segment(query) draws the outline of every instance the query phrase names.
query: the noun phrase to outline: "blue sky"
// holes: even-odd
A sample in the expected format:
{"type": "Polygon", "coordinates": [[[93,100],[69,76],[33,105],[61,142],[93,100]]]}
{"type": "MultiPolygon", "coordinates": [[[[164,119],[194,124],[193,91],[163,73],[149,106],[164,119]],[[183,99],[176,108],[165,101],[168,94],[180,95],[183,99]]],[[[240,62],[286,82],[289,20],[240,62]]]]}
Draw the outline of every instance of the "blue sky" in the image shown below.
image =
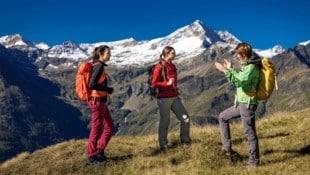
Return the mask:
{"type": "Polygon", "coordinates": [[[139,41],[152,39],[165,36],[179,28],[192,23],[199,18],[206,26],[215,30],[227,30],[242,41],[249,42],[254,48],[265,49],[270,48],[277,44],[281,45],[285,48],[293,48],[297,43],[310,40],[310,1],[304,0],[263,0],[255,1],[249,0],[245,1],[239,0],[235,1],[227,0],[149,0],[111,0],[107,1],[101,0],[89,0],[85,1],[79,0],[0,0],[0,36],[18,33],[28,40],[38,42],[45,42],[51,46],[62,43],[66,41],[72,41],[78,43],[91,43],[105,41],[114,41],[132,37],[139,41]]]}

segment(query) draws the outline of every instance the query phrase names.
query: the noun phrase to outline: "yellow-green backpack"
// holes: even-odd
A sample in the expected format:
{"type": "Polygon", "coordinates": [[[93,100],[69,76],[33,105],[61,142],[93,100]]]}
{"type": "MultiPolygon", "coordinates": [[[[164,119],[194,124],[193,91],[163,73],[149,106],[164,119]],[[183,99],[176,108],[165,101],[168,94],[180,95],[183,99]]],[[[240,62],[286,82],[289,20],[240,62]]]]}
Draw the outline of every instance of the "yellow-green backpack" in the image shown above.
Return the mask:
{"type": "Polygon", "coordinates": [[[261,60],[250,61],[249,64],[257,64],[258,62],[260,69],[260,78],[259,82],[255,95],[258,100],[265,100],[269,99],[273,92],[274,88],[278,89],[277,88],[276,76],[276,72],[274,64],[268,59],[264,57],[265,58],[259,59],[261,60]]]}

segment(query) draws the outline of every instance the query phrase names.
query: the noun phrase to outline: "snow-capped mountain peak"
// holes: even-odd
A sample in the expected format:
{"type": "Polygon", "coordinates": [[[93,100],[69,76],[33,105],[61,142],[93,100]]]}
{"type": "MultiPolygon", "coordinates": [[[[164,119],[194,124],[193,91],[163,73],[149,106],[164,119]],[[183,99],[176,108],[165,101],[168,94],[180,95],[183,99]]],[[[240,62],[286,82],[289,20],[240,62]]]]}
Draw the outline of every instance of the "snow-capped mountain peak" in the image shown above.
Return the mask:
{"type": "Polygon", "coordinates": [[[281,53],[285,51],[285,49],[280,45],[276,45],[272,48],[271,49],[272,51],[276,53],[281,53]]]}
{"type": "Polygon", "coordinates": [[[204,47],[208,47],[213,44],[217,42],[222,40],[218,34],[213,30],[204,25],[200,20],[196,20],[191,24],[181,28],[170,34],[168,37],[178,38],[191,37],[195,37],[201,40],[204,47]]]}
{"type": "Polygon", "coordinates": [[[285,51],[285,49],[280,45],[276,45],[272,48],[264,50],[254,49],[255,52],[259,55],[263,57],[265,57],[269,58],[279,54],[285,51]]]}
{"type": "Polygon", "coordinates": [[[42,50],[46,50],[50,48],[46,43],[40,42],[41,43],[36,43],[35,46],[36,47],[42,50]]]}
{"type": "Polygon", "coordinates": [[[8,35],[1,37],[0,38],[0,44],[4,45],[6,48],[10,48],[14,47],[16,48],[20,48],[24,50],[33,50],[37,49],[46,50],[50,47],[48,45],[42,42],[38,43],[36,43],[29,41],[25,40],[20,34],[11,34],[13,35],[8,35]]]}
{"type": "Polygon", "coordinates": [[[0,43],[6,47],[7,48],[17,45],[22,46],[27,46],[26,42],[25,42],[20,34],[14,34],[10,35],[4,36],[0,38],[0,43]]]}
{"type": "Polygon", "coordinates": [[[48,50],[48,57],[57,58],[70,58],[77,61],[78,60],[82,58],[86,59],[87,55],[86,51],[81,48],[80,47],[79,45],[73,42],[69,41],[66,41],[68,42],[64,42],[62,45],[58,45],[54,46],[48,50]]]}
{"type": "Polygon", "coordinates": [[[219,31],[217,32],[221,39],[231,44],[237,44],[241,42],[241,41],[232,34],[230,33],[226,30],[224,31],[219,31]]]}
{"type": "MultiPolygon", "coordinates": [[[[218,34],[212,30],[202,25],[202,21],[197,20],[191,24],[181,28],[164,37],[158,38],[153,39],[148,41],[136,41],[133,39],[127,39],[121,42],[111,42],[107,44],[111,47],[112,56],[110,61],[112,64],[123,65],[143,65],[158,60],[160,54],[163,47],[170,45],[176,49],[177,57],[177,62],[183,61],[186,58],[193,57],[202,53],[206,48],[210,46],[214,43],[218,41],[222,41],[218,34]]],[[[97,45],[96,43],[93,45],[97,45]]]]}
{"type": "Polygon", "coordinates": [[[298,45],[308,46],[306,45],[310,44],[310,40],[304,42],[300,42],[298,45]]]}

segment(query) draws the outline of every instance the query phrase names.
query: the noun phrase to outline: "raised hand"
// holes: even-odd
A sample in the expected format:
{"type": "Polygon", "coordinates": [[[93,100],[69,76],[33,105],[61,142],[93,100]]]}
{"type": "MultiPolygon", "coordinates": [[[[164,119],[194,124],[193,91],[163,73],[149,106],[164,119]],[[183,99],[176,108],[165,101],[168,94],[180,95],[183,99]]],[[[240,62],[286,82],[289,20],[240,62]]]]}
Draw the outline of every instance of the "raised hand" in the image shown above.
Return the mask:
{"type": "Polygon", "coordinates": [[[232,68],[231,67],[231,62],[226,59],[224,59],[224,65],[226,69],[232,68]]]}
{"type": "Polygon", "coordinates": [[[223,72],[225,72],[226,69],[222,63],[216,62],[215,63],[215,68],[220,71],[223,72]]]}

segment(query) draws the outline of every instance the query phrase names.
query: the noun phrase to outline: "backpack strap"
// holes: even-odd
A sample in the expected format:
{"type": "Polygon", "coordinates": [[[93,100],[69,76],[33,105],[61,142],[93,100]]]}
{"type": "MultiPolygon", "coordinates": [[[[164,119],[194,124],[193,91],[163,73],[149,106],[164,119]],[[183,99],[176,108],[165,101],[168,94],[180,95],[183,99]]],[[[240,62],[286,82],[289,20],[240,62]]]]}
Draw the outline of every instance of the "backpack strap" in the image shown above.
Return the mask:
{"type": "Polygon", "coordinates": [[[257,64],[261,63],[261,60],[263,59],[257,59],[253,60],[249,60],[248,59],[247,64],[257,64]]]}

